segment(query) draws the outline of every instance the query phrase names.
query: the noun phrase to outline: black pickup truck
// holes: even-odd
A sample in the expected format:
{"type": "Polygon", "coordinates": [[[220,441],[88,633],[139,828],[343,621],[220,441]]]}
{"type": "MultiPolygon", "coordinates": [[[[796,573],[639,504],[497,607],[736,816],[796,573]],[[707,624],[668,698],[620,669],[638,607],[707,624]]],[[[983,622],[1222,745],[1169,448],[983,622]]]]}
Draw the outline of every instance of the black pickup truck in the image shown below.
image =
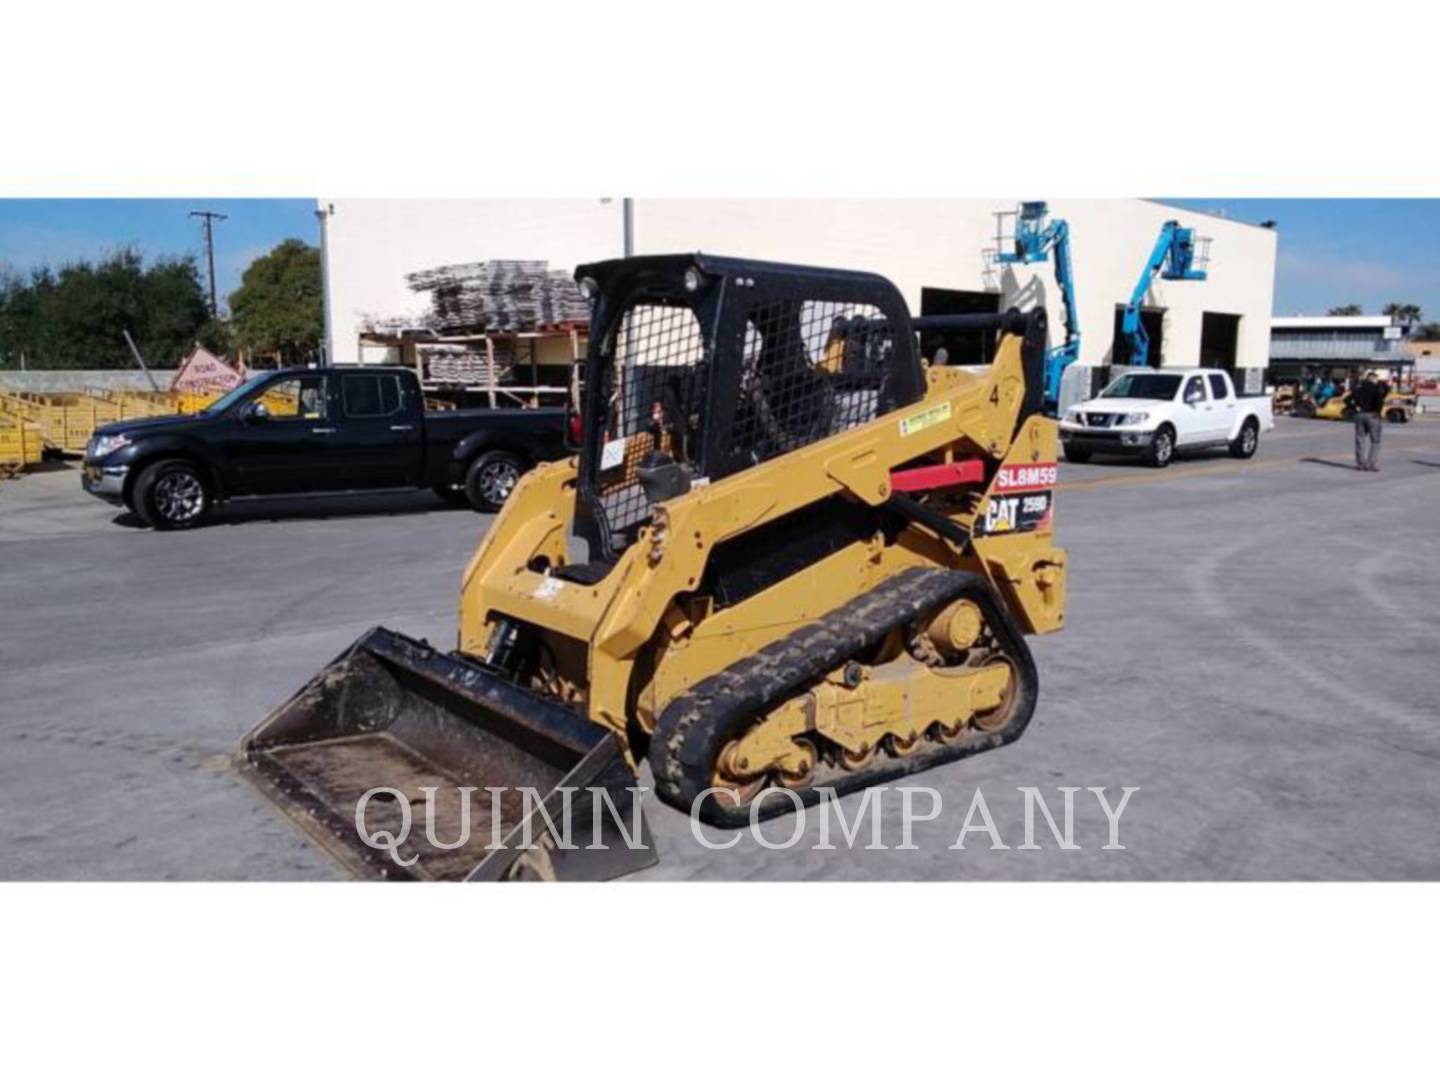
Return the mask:
{"type": "Polygon", "coordinates": [[[392,366],[278,371],[258,376],[232,391],[199,414],[125,421],[99,427],[87,446],[83,470],[84,490],[130,510],[156,529],[179,529],[199,524],[217,503],[236,497],[427,487],[449,501],[465,501],[480,511],[496,511],[525,470],[535,463],[566,457],[567,414],[564,408],[428,411],[413,371],[392,366]]]}

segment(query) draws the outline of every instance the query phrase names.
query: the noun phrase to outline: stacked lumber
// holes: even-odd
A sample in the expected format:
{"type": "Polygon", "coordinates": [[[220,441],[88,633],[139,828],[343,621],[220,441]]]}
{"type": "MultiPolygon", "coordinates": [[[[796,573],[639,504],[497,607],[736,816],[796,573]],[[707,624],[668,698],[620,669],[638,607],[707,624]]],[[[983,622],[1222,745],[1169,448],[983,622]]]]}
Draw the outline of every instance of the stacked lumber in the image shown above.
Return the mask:
{"type": "Polygon", "coordinates": [[[412,273],[405,277],[412,291],[431,293],[431,311],[422,321],[431,328],[444,334],[528,332],[548,327],[588,323],[589,308],[570,276],[563,270],[550,270],[544,260],[494,260],[485,262],[444,266],[412,273]]]}

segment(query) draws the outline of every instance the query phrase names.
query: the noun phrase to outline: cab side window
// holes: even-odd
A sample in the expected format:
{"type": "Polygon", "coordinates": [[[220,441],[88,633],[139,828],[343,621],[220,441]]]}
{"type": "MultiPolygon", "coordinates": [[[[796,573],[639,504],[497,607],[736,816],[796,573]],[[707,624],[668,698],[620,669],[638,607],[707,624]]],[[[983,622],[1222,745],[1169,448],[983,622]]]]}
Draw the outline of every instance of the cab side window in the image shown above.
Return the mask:
{"type": "Polygon", "coordinates": [[[1211,393],[1213,398],[1218,401],[1227,399],[1229,395],[1226,381],[1223,375],[1217,374],[1210,374],[1208,377],[1211,393]]]}
{"type": "Polygon", "coordinates": [[[402,402],[399,380],[396,375],[346,374],[342,380],[342,396],[344,413],[347,418],[373,418],[390,416],[402,411],[402,402]]]}
{"type": "Polygon", "coordinates": [[[1187,404],[1199,403],[1205,401],[1205,392],[1202,377],[1193,375],[1186,383],[1183,400],[1187,404]]]}
{"type": "Polygon", "coordinates": [[[328,407],[324,376],[308,376],[285,379],[271,384],[254,400],[264,405],[272,420],[323,420],[327,418],[328,407]]]}

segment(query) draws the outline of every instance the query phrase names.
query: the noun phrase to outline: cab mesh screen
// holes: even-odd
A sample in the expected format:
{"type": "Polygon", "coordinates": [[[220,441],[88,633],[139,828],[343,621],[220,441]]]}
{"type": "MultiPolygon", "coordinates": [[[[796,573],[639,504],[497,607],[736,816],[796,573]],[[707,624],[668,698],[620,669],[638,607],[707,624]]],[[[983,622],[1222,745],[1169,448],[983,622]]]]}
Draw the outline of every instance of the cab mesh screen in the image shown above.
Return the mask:
{"type": "Polygon", "coordinates": [[[755,304],[747,311],[740,392],[729,441],[731,454],[750,464],[762,462],[875,419],[882,410],[882,390],[893,352],[893,339],[877,308],[866,305],[788,299],[755,304]]]}
{"type": "Polygon", "coordinates": [[[648,503],[638,481],[637,470],[648,454],[657,449],[693,466],[698,447],[704,349],[700,323],[690,307],[643,304],[628,309],[615,333],[609,356],[610,373],[604,445],[596,487],[606,525],[618,547],[650,516],[648,503]]]}
{"type": "Polygon", "coordinates": [[[699,320],[689,307],[651,303],[632,306],[621,319],[606,356],[609,393],[602,453],[594,487],[603,524],[617,550],[633,540],[636,529],[650,519],[650,508],[639,481],[638,470],[649,454],[657,450],[713,480],[873,420],[884,410],[884,384],[892,363],[893,337],[878,309],[868,304],[790,299],[752,299],[746,309],[740,360],[722,354],[718,378],[737,381],[735,409],[717,446],[725,460],[700,462],[703,426],[714,421],[706,407],[706,382],[710,365],[699,320]]]}

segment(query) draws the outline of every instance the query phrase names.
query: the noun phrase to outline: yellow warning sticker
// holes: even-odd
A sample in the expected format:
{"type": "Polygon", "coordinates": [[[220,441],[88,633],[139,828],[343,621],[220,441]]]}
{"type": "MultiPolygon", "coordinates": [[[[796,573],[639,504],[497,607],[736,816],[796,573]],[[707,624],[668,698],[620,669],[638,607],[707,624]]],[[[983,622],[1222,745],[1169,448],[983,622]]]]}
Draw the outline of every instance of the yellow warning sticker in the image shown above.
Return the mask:
{"type": "Polygon", "coordinates": [[[951,417],[951,403],[946,401],[900,421],[899,428],[901,437],[905,437],[923,430],[948,421],[951,417]]]}

